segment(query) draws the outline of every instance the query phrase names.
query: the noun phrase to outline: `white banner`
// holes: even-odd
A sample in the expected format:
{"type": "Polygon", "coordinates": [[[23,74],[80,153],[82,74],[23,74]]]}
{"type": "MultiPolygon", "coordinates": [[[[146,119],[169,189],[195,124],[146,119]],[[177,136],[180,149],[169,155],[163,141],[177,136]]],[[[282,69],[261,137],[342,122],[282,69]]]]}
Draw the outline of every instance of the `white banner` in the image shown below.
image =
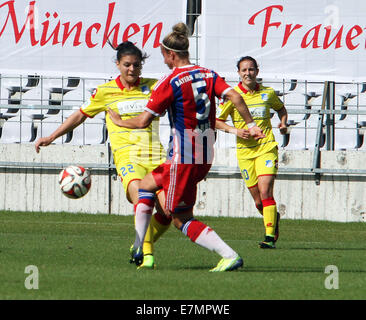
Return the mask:
{"type": "Polygon", "coordinates": [[[149,55],[144,67],[144,73],[159,74],[168,70],[164,65],[159,46],[162,39],[175,23],[186,20],[186,0],[140,0],[136,1],[122,0],[111,1],[105,0],[92,1],[88,0],[41,0],[33,1],[19,0],[7,1],[1,0],[0,5],[0,73],[20,74],[33,73],[56,76],[66,75],[85,76],[97,76],[106,77],[117,73],[115,62],[116,53],[106,42],[107,38],[117,44],[127,40],[134,42],[140,48],[149,55]]]}
{"type": "Polygon", "coordinates": [[[365,81],[366,59],[366,0],[309,0],[305,1],[287,0],[279,0],[275,1],[261,0],[252,1],[246,0],[203,0],[202,13],[200,20],[203,35],[202,40],[201,61],[202,65],[212,68],[221,74],[231,79],[238,79],[236,72],[236,62],[240,57],[248,55],[257,59],[260,69],[260,77],[267,78],[314,80],[357,81],[365,81]]]}

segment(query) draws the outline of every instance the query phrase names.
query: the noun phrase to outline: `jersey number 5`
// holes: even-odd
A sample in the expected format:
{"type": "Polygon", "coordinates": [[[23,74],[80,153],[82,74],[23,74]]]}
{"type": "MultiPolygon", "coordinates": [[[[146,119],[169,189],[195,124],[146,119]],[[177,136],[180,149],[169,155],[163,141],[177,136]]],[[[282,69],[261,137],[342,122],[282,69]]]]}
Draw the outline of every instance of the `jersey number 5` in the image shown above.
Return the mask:
{"type": "Polygon", "coordinates": [[[207,119],[210,112],[211,103],[209,98],[206,92],[206,83],[203,79],[198,81],[194,82],[191,83],[195,101],[197,106],[197,112],[196,117],[199,121],[203,121],[207,119]]]}

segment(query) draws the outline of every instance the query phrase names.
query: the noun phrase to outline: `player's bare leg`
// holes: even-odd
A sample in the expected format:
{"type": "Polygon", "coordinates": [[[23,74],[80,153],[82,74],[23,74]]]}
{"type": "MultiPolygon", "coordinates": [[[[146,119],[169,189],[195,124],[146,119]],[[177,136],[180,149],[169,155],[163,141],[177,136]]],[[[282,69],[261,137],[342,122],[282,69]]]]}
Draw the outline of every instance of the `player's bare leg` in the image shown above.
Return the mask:
{"type": "Polygon", "coordinates": [[[263,208],[262,201],[258,187],[258,184],[255,185],[255,186],[248,188],[249,191],[254,201],[256,207],[258,211],[262,216],[263,214],[263,208]]]}

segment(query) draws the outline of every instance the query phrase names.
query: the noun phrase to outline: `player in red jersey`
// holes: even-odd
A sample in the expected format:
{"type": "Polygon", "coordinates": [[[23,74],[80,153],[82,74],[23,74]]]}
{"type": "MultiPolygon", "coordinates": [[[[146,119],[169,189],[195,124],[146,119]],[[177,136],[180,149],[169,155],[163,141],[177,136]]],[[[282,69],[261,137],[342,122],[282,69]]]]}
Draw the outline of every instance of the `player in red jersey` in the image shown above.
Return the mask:
{"type": "Polygon", "coordinates": [[[143,128],[149,125],[154,118],[168,111],[171,129],[170,146],[168,153],[167,161],[145,176],[140,185],[139,196],[139,202],[136,208],[136,237],[134,245],[136,265],[143,262],[142,245],[150,219],[155,200],[154,192],[160,188],[164,190],[166,197],[166,206],[172,217],[174,225],[197,244],[217,253],[222,257],[217,266],[209,271],[216,272],[235,270],[243,265],[243,259],[218,236],[216,232],[206,225],[193,217],[193,208],[196,198],[197,185],[207,174],[212,164],[215,122],[215,97],[229,99],[234,102],[240,113],[248,125],[250,135],[257,139],[263,138],[264,134],[255,124],[242,97],[234,90],[215,72],[199,66],[195,66],[190,63],[188,50],[189,44],[187,26],[183,23],[178,23],[173,27],[173,31],[165,37],[161,45],[161,50],[165,64],[173,71],[168,75],[162,78],[155,87],[144,112],[132,119],[122,120],[119,115],[111,110],[109,111],[112,121],[117,125],[128,128],[143,128]]]}

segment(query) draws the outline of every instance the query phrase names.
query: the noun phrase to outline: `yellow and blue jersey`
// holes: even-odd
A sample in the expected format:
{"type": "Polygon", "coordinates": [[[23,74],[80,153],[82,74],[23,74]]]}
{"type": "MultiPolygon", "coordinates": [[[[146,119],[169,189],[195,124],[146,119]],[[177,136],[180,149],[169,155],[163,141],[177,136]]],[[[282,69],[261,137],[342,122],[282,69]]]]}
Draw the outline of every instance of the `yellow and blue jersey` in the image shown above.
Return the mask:
{"type": "MultiPolygon", "coordinates": [[[[254,120],[259,128],[261,128],[266,137],[260,140],[256,140],[252,138],[244,139],[237,137],[237,155],[238,159],[249,159],[257,157],[273,149],[279,143],[277,143],[273,134],[270,118],[270,109],[279,110],[284,106],[282,101],[278,97],[272,88],[263,86],[258,84],[254,93],[249,92],[239,83],[234,89],[242,96],[254,120]]],[[[229,100],[220,105],[218,109],[217,120],[225,122],[230,115],[234,126],[239,129],[248,129],[244,120],[241,116],[232,102],[229,100]]]]}
{"type": "Polygon", "coordinates": [[[106,116],[106,124],[112,151],[114,155],[118,152],[118,158],[123,158],[127,161],[138,163],[153,163],[160,164],[165,157],[165,152],[159,138],[159,118],[155,118],[151,125],[143,129],[131,129],[120,127],[114,124],[107,112],[108,107],[120,114],[123,120],[135,117],[143,111],[150,97],[151,92],[157,81],[156,79],[143,78],[139,78],[135,85],[131,90],[127,90],[121,82],[119,76],[116,79],[98,86],[94,91],[90,99],[82,105],[80,109],[82,113],[89,117],[93,117],[101,112],[105,112],[106,116]]]}

